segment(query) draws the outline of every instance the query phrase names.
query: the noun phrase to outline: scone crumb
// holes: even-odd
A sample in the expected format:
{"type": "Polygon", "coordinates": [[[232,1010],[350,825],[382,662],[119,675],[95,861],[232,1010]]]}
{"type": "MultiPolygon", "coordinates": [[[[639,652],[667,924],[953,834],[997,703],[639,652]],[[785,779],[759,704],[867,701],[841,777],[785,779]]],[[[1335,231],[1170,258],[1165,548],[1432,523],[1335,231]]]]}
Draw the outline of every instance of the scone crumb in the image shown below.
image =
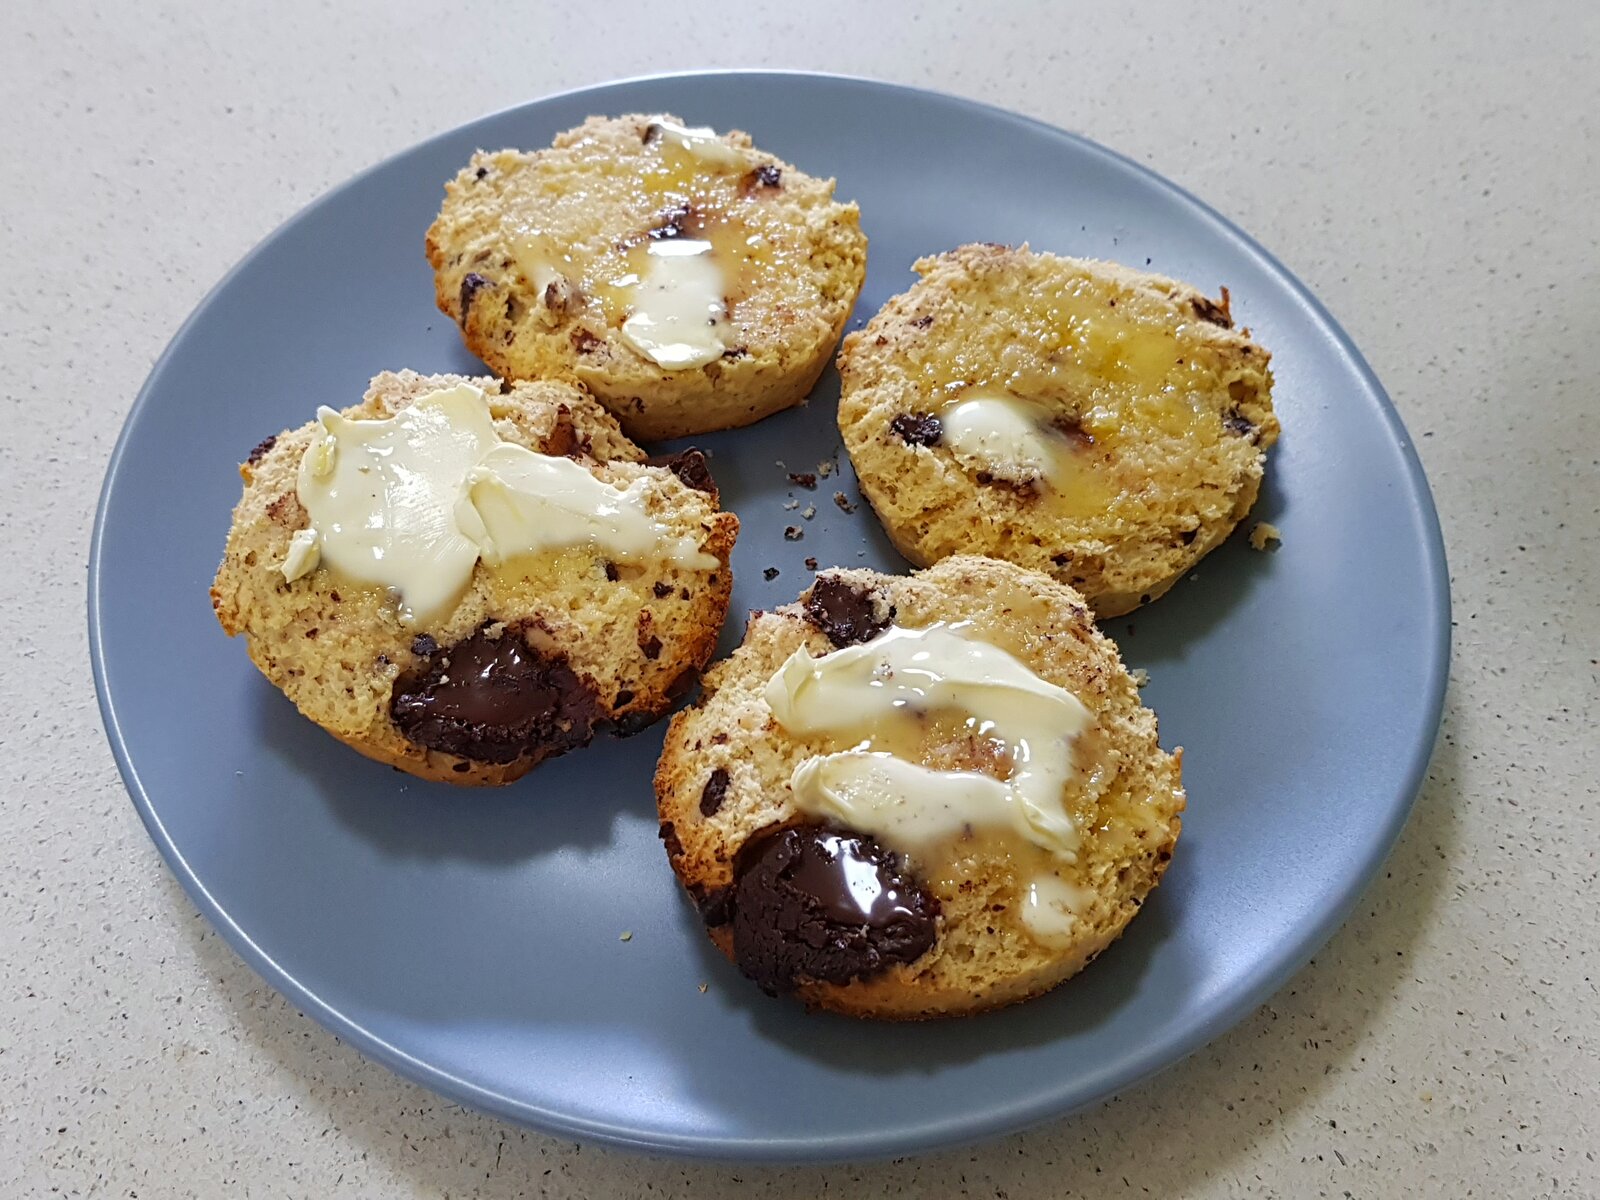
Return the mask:
{"type": "Polygon", "coordinates": [[[808,521],[814,518],[817,511],[815,505],[807,505],[807,507],[801,511],[801,516],[808,521]]]}
{"type": "Polygon", "coordinates": [[[705,982],[698,983],[698,991],[703,994],[707,993],[709,989],[709,983],[705,982]]]}
{"type": "Polygon", "coordinates": [[[1148,685],[1150,678],[1148,671],[1143,668],[1134,668],[1130,670],[1130,675],[1136,687],[1141,689],[1148,685]]]}
{"type": "Polygon", "coordinates": [[[798,541],[803,537],[803,530],[798,526],[790,525],[785,528],[784,533],[785,540],[798,541]]]}
{"type": "Polygon", "coordinates": [[[809,556],[804,560],[804,564],[807,569],[814,572],[818,569],[818,560],[813,556],[809,556]]]}
{"type": "Polygon", "coordinates": [[[783,507],[787,510],[793,510],[799,508],[799,500],[791,496],[784,503],[783,507]]]}
{"type": "Polygon", "coordinates": [[[817,485],[817,475],[813,473],[789,473],[788,477],[791,483],[799,487],[811,490],[815,489],[817,485]]]}
{"type": "Polygon", "coordinates": [[[847,496],[844,492],[840,491],[834,493],[833,499],[835,503],[844,513],[849,514],[855,512],[856,506],[847,496]]]}
{"type": "Polygon", "coordinates": [[[622,942],[630,942],[634,934],[631,931],[623,931],[618,938],[622,942]]]}
{"type": "Polygon", "coordinates": [[[1279,529],[1273,524],[1266,522],[1258,522],[1252,528],[1249,535],[1249,542],[1252,548],[1257,551],[1267,551],[1272,545],[1281,543],[1282,539],[1279,529]]]}
{"type": "Polygon", "coordinates": [[[826,478],[832,475],[836,465],[831,461],[822,461],[817,466],[817,473],[821,478],[826,478]]]}

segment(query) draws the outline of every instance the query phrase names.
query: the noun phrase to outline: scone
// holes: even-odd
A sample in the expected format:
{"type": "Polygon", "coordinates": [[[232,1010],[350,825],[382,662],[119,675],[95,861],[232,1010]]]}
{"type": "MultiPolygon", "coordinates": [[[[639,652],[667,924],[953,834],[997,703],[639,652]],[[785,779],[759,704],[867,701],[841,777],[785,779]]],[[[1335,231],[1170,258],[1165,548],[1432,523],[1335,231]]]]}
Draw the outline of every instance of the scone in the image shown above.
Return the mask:
{"type": "Polygon", "coordinates": [[[1176,281],[1110,264],[993,245],[968,245],[914,264],[922,279],[845,340],[839,359],[842,387],[838,423],[861,486],[895,545],[914,564],[927,565],[959,552],[985,554],[1038,570],[1080,590],[1100,617],[1123,614],[1159,596],[1234,529],[1256,500],[1267,450],[1280,433],[1270,397],[1269,354],[1231,321],[1226,288],[1219,303],[1176,281]]]}
{"type": "Polygon", "coordinates": [[[714,943],[769,993],[793,993],[811,1005],[862,1017],[912,1019],[964,1014],[1017,1002],[1051,989],[1086,965],[1121,933],[1168,867],[1185,807],[1178,753],[1161,751],[1155,719],[1077,592],[1036,573],[992,559],[960,555],[906,578],[858,570],[826,570],[799,603],[752,615],[742,646],[708,672],[699,703],[672,719],[655,780],[662,835],[672,866],[699,909],[714,943]]]}
{"type": "Polygon", "coordinates": [[[704,458],[693,450],[665,465],[650,465],[604,410],[582,391],[561,383],[519,383],[402,372],[377,375],[362,403],[265,440],[240,468],[244,486],[211,595],[226,633],[245,635],[251,660],[312,720],[364,755],[427,779],[472,785],[504,784],[543,760],[587,743],[600,726],[629,733],[659,717],[691,687],[713,650],[728,605],[737,517],[721,510],[704,458]]]}
{"type": "Polygon", "coordinates": [[[571,378],[581,381],[619,419],[629,436],[648,441],[743,426],[802,401],[828,362],[864,280],[866,247],[856,206],[834,201],[834,181],[816,179],[753,146],[748,134],[685,127],[674,116],[657,114],[590,119],[541,151],[479,152],[446,189],[446,200],[426,239],[440,309],[458,323],[468,348],[506,378],[571,378]]]}

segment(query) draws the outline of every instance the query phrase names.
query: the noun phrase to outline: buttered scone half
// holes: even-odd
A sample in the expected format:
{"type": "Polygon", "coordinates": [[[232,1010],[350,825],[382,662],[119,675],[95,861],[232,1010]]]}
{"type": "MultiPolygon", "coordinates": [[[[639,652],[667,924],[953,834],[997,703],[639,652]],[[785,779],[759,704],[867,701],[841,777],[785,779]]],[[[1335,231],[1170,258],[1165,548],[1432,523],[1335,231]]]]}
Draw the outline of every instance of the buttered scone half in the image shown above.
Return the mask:
{"type": "Polygon", "coordinates": [[[1178,753],[1161,751],[1155,720],[1079,594],[1041,575],[1000,561],[961,555],[906,578],[861,570],[827,570],[797,603],[752,615],[742,646],[708,673],[699,703],[673,718],[655,779],[662,835],[670,861],[718,947],[768,993],[793,993],[810,1005],[862,1017],[915,1019],[972,1013],[1034,997],[1075,974],[1117,938],[1161,878],[1174,851],[1185,801],[1178,753]]]}
{"type": "Polygon", "coordinates": [[[467,346],[497,373],[508,378],[571,378],[582,382],[619,420],[630,437],[650,441],[742,426],[801,402],[828,363],[864,280],[867,247],[855,205],[834,200],[834,181],[817,179],[755,147],[747,134],[687,127],[670,114],[593,117],[540,151],[479,152],[447,188],[442,210],[426,236],[440,308],[459,324],[467,346]]]}
{"type": "Polygon", "coordinates": [[[839,359],[842,387],[838,423],[862,489],[900,553],[919,566],[959,553],[982,553],[1032,568],[1080,590],[1100,617],[1123,614],[1157,597],[1229,535],[1257,499],[1268,449],[1278,438],[1267,352],[1232,322],[1226,289],[1218,302],[1180,282],[1110,264],[987,244],[965,246],[915,263],[922,280],[889,301],[865,327],[846,338],[839,359]]]}
{"type": "Polygon", "coordinates": [[[650,465],[601,406],[579,389],[554,382],[502,386],[495,379],[401,372],[377,375],[360,405],[318,409],[315,421],[265,440],[241,467],[244,486],[211,595],[226,633],[244,635],[253,662],[307,717],[362,754],[427,779],[471,785],[506,784],[549,757],[586,744],[600,726],[631,733],[656,719],[692,686],[713,650],[728,604],[737,517],[722,510],[703,457],[692,450],[663,465],[650,465]]]}

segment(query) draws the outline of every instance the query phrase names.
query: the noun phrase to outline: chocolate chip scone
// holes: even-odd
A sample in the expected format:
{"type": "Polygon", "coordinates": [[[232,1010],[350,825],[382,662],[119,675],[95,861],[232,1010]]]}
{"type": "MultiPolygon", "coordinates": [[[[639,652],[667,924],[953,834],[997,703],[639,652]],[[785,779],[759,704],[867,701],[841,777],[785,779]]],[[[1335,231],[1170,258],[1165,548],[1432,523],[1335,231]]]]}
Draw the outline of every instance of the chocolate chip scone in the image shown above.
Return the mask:
{"type": "Polygon", "coordinates": [[[1268,352],[1232,323],[1226,288],[1217,302],[1180,282],[1110,264],[992,245],[968,245],[915,263],[922,280],[889,301],[865,327],[846,338],[839,358],[842,386],[838,424],[862,488],[897,548],[915,564],[926,565],[958,552],[985,554],[1044,572],[1082,592],[1100,617],[1123,614],[1160,595],[1231,532],[1256,501],[1266,457],[1280,430],[1272,405],[1268,352]]]}
{"type": "Polygon", "coordinates": [[[669,438],[746,425],[803,400],[826,365],[864,281],[866,245],[856,206],[835,201],[833,180],[819,180],[754,147],[748,134],[686,127],[669,114],[591,118],[541,151],[479,152],[446,189],[446,200],[427,236],[427,254],[435,270],[438,307],[458,323],[468,348],[504,377],[578,379],[640,440],[669,438]]]}
{"type": "Polygon", "coordinates": [[[600,727],[632,732],[658,718],[689,689],[711,654],[728,605],[737,517],[723,511],[703,457],[696,450],[654,466],[589,395],[561,382],[502,386],[497,380],[404,372],[377,375],[361,403],[263,441],[240,468],[244,486],[211,597],[226,633],[245,635],[251,660],[312,720],[363,754],[428,779],[471,785],[506,784],[546,758],[586,744],[600,727]]]}
{"type": "Polygon", "coordinates": [[[700,702],[672,719],[654,783],[667,855],[719,948],[769,993],[793,993],[810,1005],[864,1017],[915,1019],[977,1012],[1041,994],[1080,970],[1118,936],[1162,877],[1178,837],[1184,805],[1179,752],[1161,751],[1155,720],[1078,592],[1034,572],[992,559],[960,555],[906,578],[853,569],[825,571],[798,603],[753,615],[740,649],[708,672],[700,702]]]}

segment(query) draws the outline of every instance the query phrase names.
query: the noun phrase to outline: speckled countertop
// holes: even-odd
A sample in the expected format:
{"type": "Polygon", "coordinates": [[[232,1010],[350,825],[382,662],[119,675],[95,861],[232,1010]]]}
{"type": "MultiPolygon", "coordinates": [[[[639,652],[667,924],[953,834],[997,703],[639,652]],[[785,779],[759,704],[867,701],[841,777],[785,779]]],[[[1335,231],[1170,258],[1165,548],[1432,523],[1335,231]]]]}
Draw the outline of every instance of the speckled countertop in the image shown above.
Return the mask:
{"type": "Polygon", "coordinates": [[[0,700],[0,1196],[393,1197],[954,1195],[1019,1199],[1070,1196],[1600,1196],[1600,1039],[1596,1039],[1600,756],[1600,417],[1600,6],[1582,4],[1116,5],[923,5],[835,3],[711,6],[359,3],[20,3],[0,7],[0,565],[10,649],[0,700]],[[99,478],[125,412],[157,353],[216,278],[280,221],[343,178],[432,132],[542,93],[656,69],[756,65],[821,68],[940,88],[1017,109],[1113,145],[1189,187],[1255,234],[1317,291],[1362,347],[1414,433],[1446,526],[1458,626],[1443,734],[1410,827],[1355,915],[1309,967],[1244,1023],[1178,1067],[1086,1114],[976,1149],[857,1168],[732,1168],[648,1160],[550,1140],[459,1109],[363,1060],[272,994],[208,929],[161,863],[124,793],[99,726],[84,642],[84,561],[99,478]]]}

